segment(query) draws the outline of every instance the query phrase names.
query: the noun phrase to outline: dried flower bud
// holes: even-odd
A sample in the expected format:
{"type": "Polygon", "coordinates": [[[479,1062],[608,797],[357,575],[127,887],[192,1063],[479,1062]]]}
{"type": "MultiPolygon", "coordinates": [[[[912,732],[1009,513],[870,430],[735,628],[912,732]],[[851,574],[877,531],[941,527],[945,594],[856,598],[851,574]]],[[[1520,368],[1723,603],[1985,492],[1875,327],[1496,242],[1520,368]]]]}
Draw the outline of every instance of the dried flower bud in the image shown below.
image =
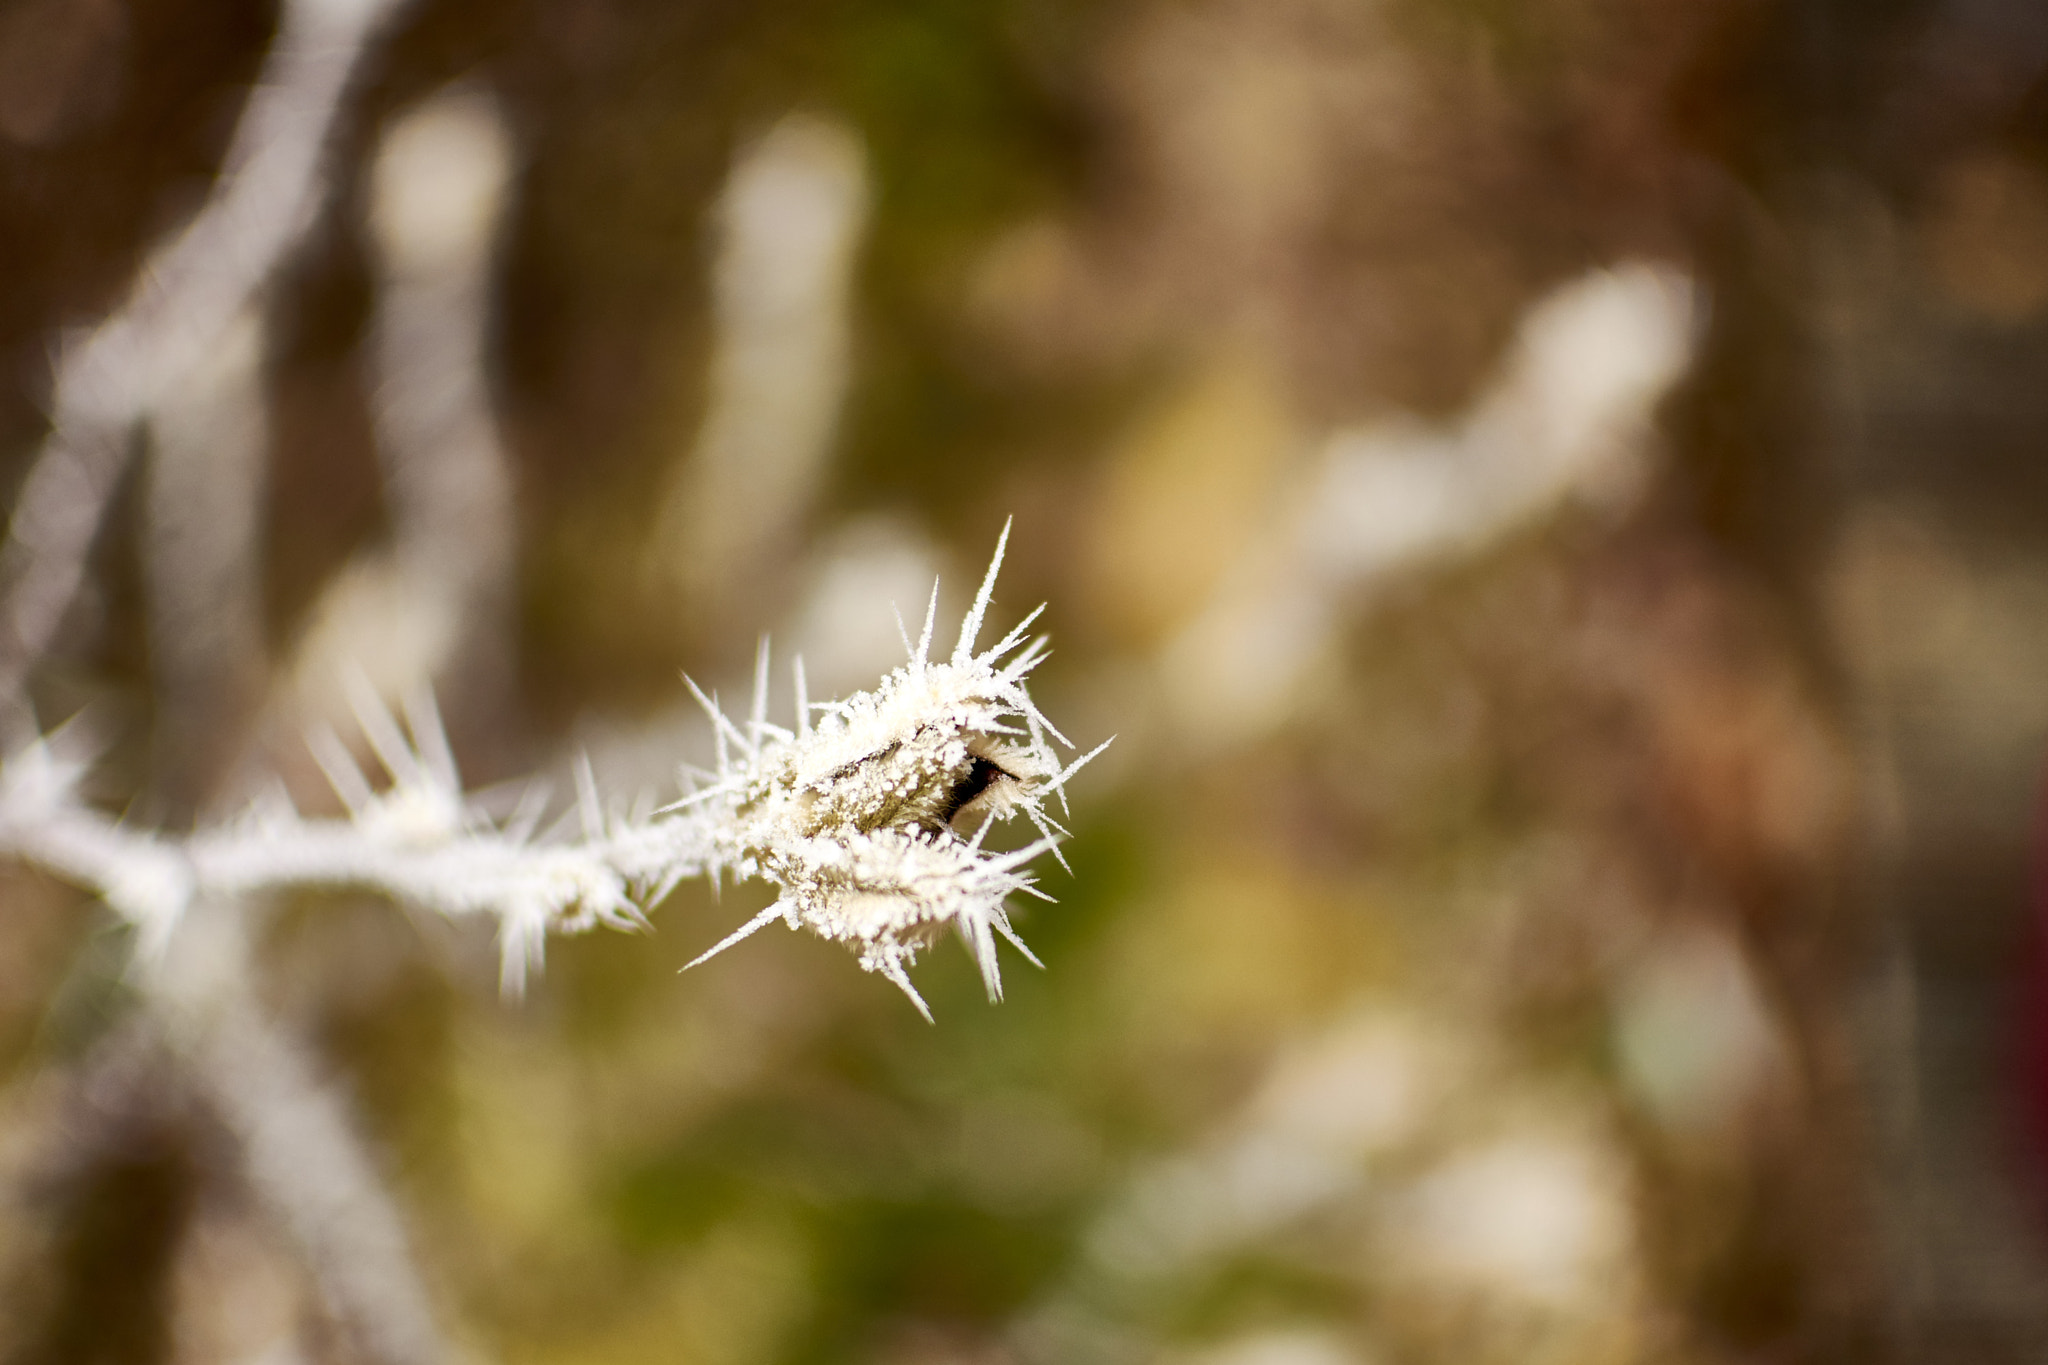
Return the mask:
{"type": "MultiPolygon", "coordinates": [[[[783,892],[776,902],[697,960],[702,961],[777,919],[852,948],[864,969],[883,974],[925,1010],[904,969],[941,927],[951,924],[972,948],[992,999],[1001,997],[993,937],[999,934],[1027,953],[1010,927],[1004,900],[1013,892],[1041,895],[1022,868],[1064,835],[1043,805],[1094,752],[1062,768],[1050,742],[1068,743],[1040,714],[1025,689],[1024,676],[1046,656],[1043,636],[1025,644],[1034,612],[987,651],[973,651],[1007,544],[1007,526],[949,660],[930,660],[937,586],[908,663],[887,676],[875,690],[816,708],[825,714],[814,729],[799,685],[798,727],[794,734],[766,724],[758,711],[744,733],[699,692],[725,742],[717,784],[681,804],[716,801],[723,817],[713,822],[720,864],[773,881],[783,892]],[[1042,835],[1029,847],[1003,854],[984,851],[980,837],[995,820],[1022,813],[1042,835]],[[980,819],[972,838],[958,828],[980,819]]],[[[765,694],[766,649],[755,695],[765,694]]]]}

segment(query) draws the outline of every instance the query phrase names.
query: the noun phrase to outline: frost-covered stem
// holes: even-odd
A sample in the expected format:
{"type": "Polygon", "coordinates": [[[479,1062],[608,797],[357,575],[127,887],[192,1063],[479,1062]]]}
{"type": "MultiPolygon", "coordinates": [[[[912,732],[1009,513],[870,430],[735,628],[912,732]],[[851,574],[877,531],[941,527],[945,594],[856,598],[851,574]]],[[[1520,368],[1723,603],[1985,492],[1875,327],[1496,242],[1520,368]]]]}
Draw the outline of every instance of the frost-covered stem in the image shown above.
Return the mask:
{"type": "Polygon", "coordinates": [[[541,802],[495,822],[466,797],[434,705],[422,695],[393,717],[363,679],[352,689],[359,726],[386,779],[374,783],[332,733],[313,734],[313,748],[349,813],[346,819],[306,819],[280,791],[229,823],[180,838],[128,827],[88,805],[78,791],[85,769],[66,734],[38,738],[0,764],[0,852],[44,866],[94,891],[137,929],[144,995],[243,1144],[250,1179],[298,1241],[325,1302],[380,1360],[433,1361],[443,1350],[404,1246],[402,1228],[342,1110],[254,1006],[241,937],[248,908],[269,894],[316,887],[358,887],[448,915],[485,914],[498,923],[504,989],[520,991],[549,931],[645,926],[644,912],[685,877],[760,876],[781,889],[775,903],[703,956],[708,957],[778,919],[850,947],[864,969],[884,975],[930,1017],[906,972],[918,952],[948,924],[968,943],[993,997],[1001,993],[994,938],[1017,945],[1004,900],[1014,891],[1037,894],[1025,866],[1063,834],[1044,806],[1092,754],[1061,767],[1050,745],[1064,742],[1027,694],[1024,678],[1045,655],[1045,638],[1026,640],[1034,612],[986,651],[975,650],[1002,557],[1002,543],[946,661],[932,659],[936,589],[908,661],[868,693],[811,705],[797,664],[795,729],[767,720],[769,650],[763,642],[751,714],[739,724],[709,703],[721,755],[709,783],[653,816],[620,818],[606,812],[586,764],[580,771],[574,835],[535,838],[541,802]],[[1042,836],[1020,851],[989,852],[982,841],[992,822],[1021,813],[1042,836]]]}
{"type": "Polygon", "coordinates": [[[320,1081],[302,1049],[268,1019],[250,987],[247,914],[238,901],[199,899],[163,961],[141,981],[143,997],[176,1056],[186,1064],[198,1092],[239,1141],[247,1179],[295,1243],[327,1314],[361,1357],[388,1365],[433,1365],[451,1358],[412,1258],[400,1215],[350,1119],[342,1096],[320,1081]]]}
{"type": "Polygon", "coordinates": [[[305,887],[357,887],[448,915],[488,915],[498,923],[504,988],[517,994],[548,933],[646,925],[644,912],[684,878],[758,875],[780,887],[779,899],[712,953],[779,919],[845,945],[924,1008],[905,971],[929,940],[950,924],[970,946],[993,997],[1001,993],[994,938],[1015,940],[1004,901],[1013,891],[1039,895],[1025,866],[1064,834],[1044,805],[1093,753],[1062,767],[1051,746],[1065,742],[1029,698],[1023,679],[1045,655],[1045,639],[1026,640],[1035,611],[988,650],[974,650],[1001,560],[1001,543],[948,660],[931,659],[935,596],[909,660],[872,690],[832,703],[804,703],[794,731],[767,721],[768,650],[763,646],[751,715],[740,725],[702,696],[720,738],[720,762],[708,785],[644,819],[610,815],[583,770],[574,836],[534,838],[537,804],[499,824],[466,797],[431,699],[413,698],[400,725],[361,679],[353,691],[359,723],[389,782],[379,791],[333,734],[315,733],[313,747],[350,814],[346,819],[306,819],[279,793],[226,825],[179,839],[128,828],[91,809],[77,794],[83,768],[60,737],[36,741],[0,765],[0,851],[43,865],[90,888],[137,927],[145,959],[160,957],[192,905],[243,901],[305,887]],[[1023,850],[991,852],[981,842],[992,821],[1022,814],[1041,836],[1023,850]]]}
{"type": "Polygon", "coordinates": [[[429,1365],[449,1358],[412,1258],[402,1220],[349,1119],[343,1097],[318,1083],[305,1056],[257,1014],[255,1002],[240,998],[219,1013],[204,1034],[194,1040],[196,1068],[219,1115],[241,1140],[249,1181],[280,1217],[304,1258],[329,1314],[363,1345],[366,1358],[395,1365],[429,1365]]]}

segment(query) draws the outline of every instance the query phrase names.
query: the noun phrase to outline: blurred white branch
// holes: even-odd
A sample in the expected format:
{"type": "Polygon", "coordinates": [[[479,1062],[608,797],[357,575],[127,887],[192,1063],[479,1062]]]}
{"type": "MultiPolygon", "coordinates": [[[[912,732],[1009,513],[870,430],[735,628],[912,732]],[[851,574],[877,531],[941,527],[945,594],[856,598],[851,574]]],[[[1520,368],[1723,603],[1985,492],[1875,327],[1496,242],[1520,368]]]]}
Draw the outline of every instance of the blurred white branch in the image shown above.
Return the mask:
{"type": "Polygon", "coordinates": [[[1177,713],[1190,735],[1221,743],[1258,734],[1287,712],[1312,669],[1346,598],[1401,570],[1467,554],[1573,500],[1610,501],[1639,484],[1655,406],[1690,367],[1697,332],[1692,281],[1674,269],[1638,263],[1590,273],[1551,292],[1524,315],[1505,367],[1462,419],[1445,427],[1385,423],[1335,433],[1275,531],[1249,553],[1207,608],[1168,646],[1162,672],[1177,713]]]}
{"type": "Polygon", "coordinates": [[[679,575],[706,608],[713,608],[750,575],[798,524],[814,493],[837,426],[850,371],[852,268],[866,218],[868,193],[863,151],[856,134],[839,124],[797,114],[784,119],[739,156],[717,208],[718,250],[713,279],[713,355],[706,411],[695,448],[667,497],[657,551],[660,571],[679,575]]]}
{"type": "Polygon", "coordinates": [[[196,218],[144,261],[131,294],[111,317],[61,348],[55,377],[50,431],[19,494],[0,559],[0,705],[20,708],[28,676],[49,646],[77,592],[94,536],[131,453],[137,427],[215,351],[316,217],[330,187],[323,159],[342,96],[370,39],[401,7],[404,0],[286,0],[277,34],[244,108],[213,195],[196,218]]]}
{"type": "Polygon", "coordinates": [[[402,1221],[337,1093],[317,1080],[307,1057],[268,1021],[249,986],[248,918],[240,901],[196,901],[165,961],[143,978],[145,997],[179,1055],[186,1060],[204,1098],[239,1141],[247,1179],[296,1245],[329,1317],[364,1358],[388,1365],[435,1365],[450,1358],[422,1284],[413,1266],[402,1221]]]}
{"type": "Polygon", "coordinates": [[[1576,1360],[1639,1310],[1640,1286],[1631,1272],[1630,1250],[1636,1233],[1620,1152],[1595,1112],[1568,1089],[1514,1085],[1487,1033],[1453,1011],[1367,1000],[1277,1048],[1247,1102],[1193,1142],[1135,1166],[1082,1233],[1080,1263],[1008,1329],[1008,1345],[1025,1362],[1159,1359],[1158,1306],[1206,1290],[1230,1263],[1253,1257],[1298,1265],[1310,1273],[1364,1274],[1384,1291],[1422,1298],[1453,1293],[1462,1311],[1515,1317],[1574,1345],[1547,1358],[1576,1360]]]}
{"type": "Polygon", "coordinates": [[[158,695],[157,769],[185,789],[173,810],[199,803],[213,784],[220,752],[260,687],[263,663],[262,520],[269,436],[268,410],[261,384],[265,331],[256,311],[240,314],[211,351],[197,358],[187,382],[166,393],[151,423],[143,534],[144,586],[149,606],[150,658],[158,695]]]}
{"type": "MultiPolygon", "coordinates": [[[[408,596],[443,620],[438,656],[398,662],[394,676],[380,681],[387,696],[430,681],[458,659],[464,679],[451,689],[467,714],[480,704],[479,690],[503,687],[510,674],[516,535],[512,476],[494,418],[486,355],[493,265],[512,167],[512,141],[499,106],[483,91],[458,87],[424,102],[387,132],[373,162],[369,222],[377,250],[380,302],[375,325],[373,407],[397,567],[408,596]]],[[[360,650],[351,657],[367,666],[372,656],[360,650]]]]}

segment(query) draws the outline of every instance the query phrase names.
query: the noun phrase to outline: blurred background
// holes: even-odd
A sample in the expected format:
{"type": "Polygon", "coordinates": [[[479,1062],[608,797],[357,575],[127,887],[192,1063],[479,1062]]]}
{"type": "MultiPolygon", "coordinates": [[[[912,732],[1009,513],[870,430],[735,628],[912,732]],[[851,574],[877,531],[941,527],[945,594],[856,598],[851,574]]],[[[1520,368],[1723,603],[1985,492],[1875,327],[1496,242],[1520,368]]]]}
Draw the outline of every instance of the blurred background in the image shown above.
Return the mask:
{"type": "Polygon", "coordinates": [[[43,874],[7,869],[0,899],[0,1361],[29,1362],[888,1362],[895,1365],[1392,1365],[1397,1362],[2031,1361],[2048,1358],[2048,989],[2035,884],[2048,668],[2048,10],[2027,0],[689,0],[3,0],[0,6],[0,478],[14,521],[0,564],[0,671],[22,727],[85,713],[105,744],[95,796],[139,825],[193,828],[281,779],[306,809],[334,809],[302,737],[344,711],[345,668],[392,696],[431,680],[472,782],[567,774],[579,750],[618,800],[660,795],[712,742],[676,674],[741,689],[761,630],[806,656],[815,696],[865,687],[901,659],[890,604],[961,611],[1006,516],[1016,518],[997,622],[1047,600],[1058,651],[1035,681],[1041,707],[1081,745],[1120,738],[1074,785],[1072,867],[1019,925],[1046,965],[989,1006],[967,953],[942,943],[916,971],[937,1027],[829,945],[776,931],[679,978],[675,972],[768,899],[686,885],[655,911],[656,934],[561,939],[524,1002],[500,1002],[489,932],[343,896],[264,908],[242,982],[260,1046],[196,1049],[168,1030],[112,916],[43,874]]]}

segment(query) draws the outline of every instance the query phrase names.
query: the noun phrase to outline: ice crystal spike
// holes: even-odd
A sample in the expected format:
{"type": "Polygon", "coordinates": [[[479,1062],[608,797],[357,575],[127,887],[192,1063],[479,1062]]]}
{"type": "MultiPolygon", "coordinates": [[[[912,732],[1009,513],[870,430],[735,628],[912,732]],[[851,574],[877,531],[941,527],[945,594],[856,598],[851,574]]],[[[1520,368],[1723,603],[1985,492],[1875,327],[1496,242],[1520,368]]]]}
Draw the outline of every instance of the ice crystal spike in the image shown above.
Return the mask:
{"type": "Polygon", "coordinates": [[[940,582],[935,577],[918,643],[913,657],[913,670],[921,674],[926,666],[932,641],[940,582]]]}
{"type": "Polygon", "coordinates": [[[972,660],[972,648],[991,600],[993,590],[1003,559],[1012,522],[1006,520],[988,570],[961,629],[951,662],[955,666],[967,664],[972,660]]]}

